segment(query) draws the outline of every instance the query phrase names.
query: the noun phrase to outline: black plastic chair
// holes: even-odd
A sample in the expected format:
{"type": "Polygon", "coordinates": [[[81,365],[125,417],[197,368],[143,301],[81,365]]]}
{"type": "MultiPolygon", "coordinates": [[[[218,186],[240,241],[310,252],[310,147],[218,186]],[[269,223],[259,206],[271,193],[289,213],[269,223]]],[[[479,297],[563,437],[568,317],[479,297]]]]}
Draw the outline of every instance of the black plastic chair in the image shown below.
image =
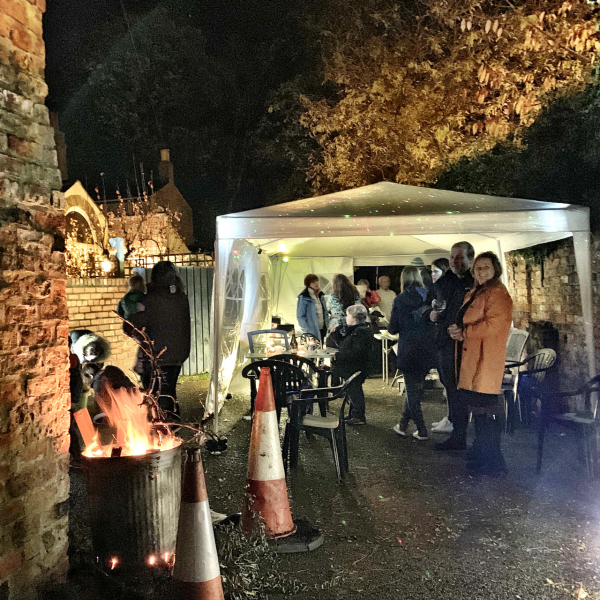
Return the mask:
{"type": "Polygon", "coordinates": [[[253,353],[259,350],[263,350],[266,354],[269,339],[278,338],[282,338],[287,352],[290,350],[290,344],[288,334],[288,332],[284,330],[274,329],[264,329],[262,330],[257,330],[248,332],[248,337],[250,352],[253,353]],[[256,341],[255,338],[259,338],[262,336],[264,337],[263,341],[256,341]]]}
{"type": "Polygon", "coordinates": [[[313,334],[308,333],[304,333],[302,334],[301,334],[299,339],[301,343],[306,344],[313,344],[317,347],[315,348],[320,348],[322,345],[318,338],[313,335],[313,334]]]}
{"type": "Polygon", "coordinates": [[[260,376],[260,370],[265,367],[270,368],[275,402],[278,422],[279,421],[282,408],[288,408],[287,396],[291,393],[297,393],[304,389],[311,389],[314,387],[312,382],[307,373],[297,366],[285,361],[269,359],[269,360],[257,361],[249,364],[242,370],[242,376],[250,380],[251,394],[251,412],[253,415],[256,395],[257,393],[257,382],[260,376]]]}
{"type": "Polygon", "coordinates": [[[595,448],[596,440],[596,433],[598,426],[598,401],[600,397],[600,374],[573,392],[553,392],[549,390],[538,390],[542,403],[542,409],[538,439],[537,472],[541,471],[545,433],[551,422],[556,422],[573,430],[580,436],[588,476],[593,480],[596,469],[597,453],[595,448]],[[584,401],[584,412],[563,412],[570,398],[582,397],[584,401]],[[591,399],[594,394],[596,396],[595,400],[591,399]]]}
{"type": "Polygon", "coordinates": [[[290,419],[286,427],[283,450],[284,464],[287,472],[288,465],[292,468],[296,467],[298,463],[300,431],[311,433],[325,437],[329,440],[333,455],[336,472],[337,482],[341,483],[345,475],[349,470],[344,414],[349,401],[348,390],[360,373],[356,372],[342,385],[336,387],[308,389],[302,390],[296,394],[288,394],[288,412],[290,419]],[[341,404],[336,416],[316,416],[308,412],[315,402],[328,407],[331,402],[341,399],[341,404]]]}
{"type": "Polygon", "coordinates": [[[530,425],[531,398],[522,398],[519,392],[521,384],[527,381],[530,395],[541,400],[539,396],[543,390],[543,384],[548,373],[555,363],[556,359],[556,352],[549,348],[545,348],[528,355],[523,361],[507,363],[506,367],[514,374],[515,382],[511,389],[504,389],[506,428],[507,433],[514,433],[518,407],[521,420],[525,425],[530,425]]]}
{"type": "Polygon", "coordinates": [[[319,370],[314,361],[298,354],[284,354],[272,355],[268,360],[283,361],[289,363],[298,367],[304,371],[309,378],[314,378],[315,382],[318,380],[319,370]]]}

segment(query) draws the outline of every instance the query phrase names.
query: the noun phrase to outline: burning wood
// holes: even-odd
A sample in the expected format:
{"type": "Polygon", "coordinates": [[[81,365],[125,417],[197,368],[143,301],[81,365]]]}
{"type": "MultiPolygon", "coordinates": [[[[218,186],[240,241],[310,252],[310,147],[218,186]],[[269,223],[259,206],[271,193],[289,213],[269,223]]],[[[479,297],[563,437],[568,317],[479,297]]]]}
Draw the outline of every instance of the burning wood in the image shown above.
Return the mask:
{"type": "MultiPolygon", "coordinates": [[[[112,431],[111,440],[103,444],[103,438],[100,431],[94,429],[93,438],[89,441],[91,421],[81,418],[76,421],[84,425],[80,429],[86,445],[83,455],[87,457],[97,457],[138,456],[153,452],[169,450],[181,444],[182,440],[174,435],[168,427],[148,421],[148,408],[139,389],[132,384],[128,386],[114,387],[110,377],[101,377],[99,386],[96,392],[96,402],[104,414],[112,431]]],[[[119,372],[125,377],[123,373],[115,367],[110,368],[119,372]]]]}

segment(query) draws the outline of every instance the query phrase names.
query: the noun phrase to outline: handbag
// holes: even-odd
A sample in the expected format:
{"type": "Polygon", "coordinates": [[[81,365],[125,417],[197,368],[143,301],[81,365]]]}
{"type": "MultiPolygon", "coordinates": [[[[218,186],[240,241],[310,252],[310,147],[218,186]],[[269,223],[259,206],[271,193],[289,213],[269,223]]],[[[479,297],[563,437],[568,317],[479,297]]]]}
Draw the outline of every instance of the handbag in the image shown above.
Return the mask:
{"type": "Polygon", "coordinates": [[[334,331],[329,333],[326,340],[326,347],[334,349],[339,349],[339,347],[346,334],[346,329],[344,325],[339,325],[334,331]]]}

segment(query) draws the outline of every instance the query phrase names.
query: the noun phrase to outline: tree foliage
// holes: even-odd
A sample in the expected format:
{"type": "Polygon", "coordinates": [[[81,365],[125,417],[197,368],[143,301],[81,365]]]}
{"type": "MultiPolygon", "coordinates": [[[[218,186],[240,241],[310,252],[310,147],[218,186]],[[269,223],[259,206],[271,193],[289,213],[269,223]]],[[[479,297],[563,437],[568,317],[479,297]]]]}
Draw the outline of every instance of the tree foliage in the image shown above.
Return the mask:
{"type": "Polygon", "coordinates": [[[358,8],[345,10],[343,23],[332,30],[322,28],[325,57],[325,79],[339,86],[337,101],[303,99],[306,110],[301,119],[321,148],[308,169],[315,193],[320,193],[386,180],[416,185],[433,182],[442,169],[464,157],[487,151],[509,137],[518,146],[528,126],[534,122],[546,100],[583,90],[592,78],[592,69],[600,43],[595,8],[584,1],[542,0],[503,1],[457,0],[425,0],[403,5],[403,12],[386,0],[372,0],[358,8]]]}
{"type": "Polygon", "coordinates": [[[535,121],[523,134],[521,147],[509,141],[503,141],[489,151],[465,157],[452,165],[439,175],[436,186],[445,189],[503,196],[529,198],[548,201],[573,203],[590,207],[592,227],[598,231],[600,227],[600,207],[598,203],[598,173],[600,169],[600,87],[592,85],[581,93],[556,99],[542,110],[535,121]]]}

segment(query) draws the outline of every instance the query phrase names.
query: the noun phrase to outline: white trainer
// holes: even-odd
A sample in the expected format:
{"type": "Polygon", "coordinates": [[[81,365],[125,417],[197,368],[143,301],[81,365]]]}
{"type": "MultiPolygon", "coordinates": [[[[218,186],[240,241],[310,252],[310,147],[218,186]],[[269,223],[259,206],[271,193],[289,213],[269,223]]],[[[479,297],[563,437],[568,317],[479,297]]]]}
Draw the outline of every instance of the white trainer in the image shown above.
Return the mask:
{"type": "Polygon", "coordinates": [[[433,427],[437,427],[441,425],[444,426],[449,421],[447,416],[442,419],[442,420],[437,422],[433,422],[431,426],[433,427]]]}
{"type": "Polygon", "coordinates": [[[453,427],[452,423],[446,418],[444,424],[443,420],[438,426],[432,428],[432,432],[434,433],[443,434],[448,434],[452,433],[454,428],[453,427]]]}
{"type": "Polygon", "coordinates": [[[228,515],[221,513],[216,512],[211,509],[210,510],[211,516],[211,520],[213,525],[221,522],[226,519],[228,515]]]}
{"type": "Polygon", "coordinates": [[[423,435],[420,435],[418,431],[414,431],[412,435],[412,437],[416,439],[416,440],[423,441],[428,440],[428,436],[427,434],[423,435]]]}
{"type": "Polygon", "coordinates": [[[405,429],[401,429],[399,422],[398,424],[394,425],[393,430],[395,433],[402,437],[407,437],[408,435],[407,431],[405,429]]]}

